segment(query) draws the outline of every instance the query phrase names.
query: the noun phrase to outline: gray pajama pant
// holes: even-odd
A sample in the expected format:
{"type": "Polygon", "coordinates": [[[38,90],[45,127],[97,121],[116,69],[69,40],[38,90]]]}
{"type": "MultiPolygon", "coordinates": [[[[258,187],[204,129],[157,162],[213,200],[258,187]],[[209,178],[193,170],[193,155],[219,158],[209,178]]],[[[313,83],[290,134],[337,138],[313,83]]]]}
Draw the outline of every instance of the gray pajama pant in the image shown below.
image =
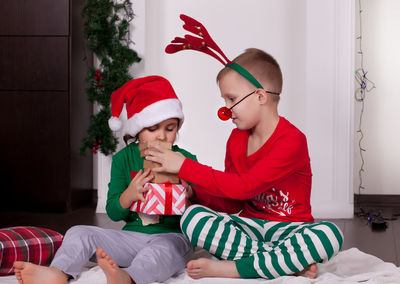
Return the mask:
{"type": "Polygon", "coordinates": [[[193,256],[193,249],[185,236],[179,233],[151,234],[120,230],[106,229],[94,226],[74,226],[66,232],[62,245],[58,250],[50,266],[58,268],[75,279],[82,271],[87,262],[91,259],[95,260],[97,248],[101,247],[114,261],[119,266],[129,274],[133,280],[137,283],[163,282],[176,273],[185,268],[186,264],[193,256]]]}

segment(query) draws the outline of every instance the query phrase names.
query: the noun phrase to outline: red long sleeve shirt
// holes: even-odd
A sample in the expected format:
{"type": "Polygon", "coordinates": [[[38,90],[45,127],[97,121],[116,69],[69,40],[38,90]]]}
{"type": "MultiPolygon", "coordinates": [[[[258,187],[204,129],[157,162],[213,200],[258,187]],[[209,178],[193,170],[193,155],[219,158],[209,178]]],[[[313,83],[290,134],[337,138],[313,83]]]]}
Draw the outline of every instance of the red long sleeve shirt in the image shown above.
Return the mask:
{"type": "Polygon", "coordinates": [[[240,216],[275,221],[298,222],[313,222],[310,203],[311,185],[312,176],[306,138],[304,134],[284,118],[280,117],[279,123],[271,136],[260,149],[247,157],[247,147],[249,135],[249,131],[234,129],[229,138],[227,144],[224,172],[216,170],[189,159],[185,159],[179,173],[180,178],[191,182],[197,185],[196,192],[198,203],[208,206],[214,204],[213,209],[230,213],[238,212],[242,208],[240,216]]]}

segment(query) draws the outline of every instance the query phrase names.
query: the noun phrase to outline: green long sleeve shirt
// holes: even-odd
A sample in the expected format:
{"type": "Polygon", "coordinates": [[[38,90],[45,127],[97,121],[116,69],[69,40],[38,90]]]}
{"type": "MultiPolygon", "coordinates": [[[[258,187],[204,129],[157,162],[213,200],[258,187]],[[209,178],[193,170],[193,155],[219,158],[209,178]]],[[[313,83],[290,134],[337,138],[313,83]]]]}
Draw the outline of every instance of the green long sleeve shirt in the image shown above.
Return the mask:
{"type": "MultiPolygon", "coordinates": [[[[137,172],[142,169],[143,171],[143,164],[144,158],[140,157],[140,152],[138,147],[138,143],[131,143],[113,156],[111,170],[111,178],[108,186],[109,188],[107,197],[106,210],[109,217],[114,221],[125,221],[126,223],[122,230],[134,231],[151,234],[160,233],[181,232],[179,224],[180,216],[171,215],[169,216],[160,216],[160,222],[156,224],[152,224],[143,226],[142,222],[137,213],[121,207],[119,200],[121,195],[129,185],[132,179],[131,176],[131,172],[137,172]]],[[[176,151],[197,162],[196,156],[174,145],[172,147],[172,151],[176,151]]]]}

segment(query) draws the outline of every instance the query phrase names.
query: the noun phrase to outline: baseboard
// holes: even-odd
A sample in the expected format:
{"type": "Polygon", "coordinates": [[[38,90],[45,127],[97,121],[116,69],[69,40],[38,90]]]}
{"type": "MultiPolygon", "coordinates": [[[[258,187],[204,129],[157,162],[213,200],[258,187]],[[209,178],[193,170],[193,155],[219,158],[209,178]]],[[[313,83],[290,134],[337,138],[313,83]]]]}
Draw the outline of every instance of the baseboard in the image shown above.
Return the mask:
{"type": "Polygon", "coordinates": [[[400,207],[400,195],[373,195],[355,194],[354,197],[354,202],[355,206],[366,205],[382,207],[400,207]]]}
{"type": "Polygon", "coordinates": [[[319,202],[315,204],[312,204],[312,214],[315,219],[348,219],[353,218],[354,214],[354,208],[352,203],[342,202],[319,202]]]}

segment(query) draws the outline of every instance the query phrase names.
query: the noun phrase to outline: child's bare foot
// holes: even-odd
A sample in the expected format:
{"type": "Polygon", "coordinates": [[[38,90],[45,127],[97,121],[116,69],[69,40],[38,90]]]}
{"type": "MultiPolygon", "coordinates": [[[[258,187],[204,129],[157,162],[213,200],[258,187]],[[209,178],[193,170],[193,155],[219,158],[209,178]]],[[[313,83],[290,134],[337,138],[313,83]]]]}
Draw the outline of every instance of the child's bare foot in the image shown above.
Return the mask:
{"type": "Polygon", "coordinates": [[[133,282],[128,273],[118,267],[118,265],[114,262],[110,256],[106,254],[102,248],[98,248],[96,252],[97,256],[97,260],[99,265],[102,269],[106,276],[107,282],[107,284],[129,284],[133,283],[133,282]]]}
{"type": "Polygon", "coordinates": [[[15,275],[20,284],[68,284],[68,276],[63,272],[55,267],[51,267],[41,266],[34,264],[20,261],[16,261],[13,266],[14,266],[15,275]]]}
{"type": "Polygon", "coordinates": [[[297,276],[300,276],[307,277],[311,279],[315,279],[316,278],[317,270],[317,266],[314,262],[314,264],[312,264],[307,267],[302,271],[294,274],[297,276]]]}
{"type": "Polygon", "coordinates": [[[190,277],[194,279],[199,279],[205,277],[215,277],[236,278],[241,278],[237,270],[236,265],[234,261],[230,261],[222,260],[223,261],[209,259],[205,258],[200,258],[198,259],[189,261],[187,264],[187,272],[190,277]]]}

